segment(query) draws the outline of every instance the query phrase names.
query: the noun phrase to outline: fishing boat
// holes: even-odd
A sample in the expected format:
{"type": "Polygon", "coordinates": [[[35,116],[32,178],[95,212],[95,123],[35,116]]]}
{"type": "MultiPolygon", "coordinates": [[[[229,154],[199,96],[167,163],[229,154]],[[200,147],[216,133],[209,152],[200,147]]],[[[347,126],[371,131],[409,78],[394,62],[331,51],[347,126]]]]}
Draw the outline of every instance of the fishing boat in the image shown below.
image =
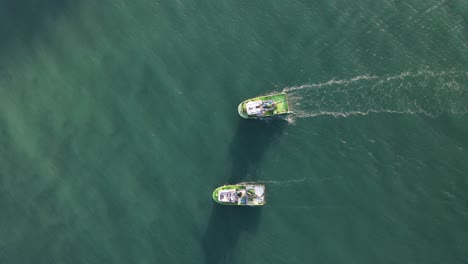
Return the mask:
{"type": "Polygon", "coordinates": [[[238,108],[238,112],[241,117],[248,119],[252,119],[267,118],[285,114],[289,113],[289,107],[286,93],[279,93],[275,94],[267,95],[245,100],[239,104],[238,108]]]}
{"type": "Polygon", "coordinates": [[[217,203],[225,205],[246,206],[261,206],[266,204],[265,195],[265,186],[260,184],[252,183],[238,183],[240,184],[222,186],[214,190],[213,194],[213,198],[217,203]]]}

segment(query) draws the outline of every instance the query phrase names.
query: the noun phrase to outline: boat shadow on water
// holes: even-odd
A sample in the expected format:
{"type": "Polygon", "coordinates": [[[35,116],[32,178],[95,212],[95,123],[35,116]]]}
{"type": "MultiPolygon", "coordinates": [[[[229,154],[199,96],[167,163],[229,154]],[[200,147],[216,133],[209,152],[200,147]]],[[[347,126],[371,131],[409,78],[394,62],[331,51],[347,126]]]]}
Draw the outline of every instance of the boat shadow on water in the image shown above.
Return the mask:
{"type": "Polygon", "coordinates": [[[229,155],[231,160],[231,171],[230,176],[227,180],[226,184],[232,184],[239,183],[246,180],[249,181],[254,181],[261,161],[266,150],[276,143],[282,134],[284,129],[288,124],[288,122],[282,119],[270,119],[268,120],[241,120],[238,126],[235,136],[230,145],[230,151],[229,155]]]}
{"type": "MultiPolygon", "coordinates": [[[[247,238],[257,231],[262,208],[245,207],[235,206],[225,206],[213,203],[213,207],[203,239],[203,249],[205,257],[205,263],[229,263],[235,257],[232,252],[236,249],[239,241],[242,237],[247,238]]],[[[224,184],[233,184],[247,181],[248,182],[257,180],[255,176],[259,168],[259,165],[266,150],[281,136],[282,132],[287,124],[285,120],[241,120],[230,146],[231,170],[229,177],[225,179],[225,182],[221,181],[219,185],[224,184]]]]}

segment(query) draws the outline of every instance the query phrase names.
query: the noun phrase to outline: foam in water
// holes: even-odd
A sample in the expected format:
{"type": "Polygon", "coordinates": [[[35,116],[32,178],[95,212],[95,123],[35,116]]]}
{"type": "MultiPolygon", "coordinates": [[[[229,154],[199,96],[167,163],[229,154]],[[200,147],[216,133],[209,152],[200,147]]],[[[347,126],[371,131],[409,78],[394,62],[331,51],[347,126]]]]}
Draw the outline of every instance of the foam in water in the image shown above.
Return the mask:
{"type": "Polygon", "coordinates": [[[306,84],[298,86],[284,88],[282,92],[288,93],[290,105],[293,114],[287,118],[290,123],[294,123],[294,119],[328,115],[339,117],[366,115],[374,113],[411,114],[420,114],[431,117],[436,117],[444,114],[455,115],[463,115],[468,113],[468,72],[446,71],[436,72],[424,70],[416,72],[404,72],[397,75],[389,76],[362,75],[348,79],[335,80],[314,84],[306,84]]]}
{"type": "Polygon", "coordinates": [[[303,210],[307,209],[309,210],[328,209],[340,209],[340,210],[346,207],[347,206],[343,206],[337,205],[339,206],[329,205],[318,206],[306,205],[294,205],[282,206],[278,206],[266,205],[265,208],[285,209],[299,209],[303,210]]]}
{"type": "Polygon", "coordinates": [[[294,179],[286,180],[276,180],[262,181],[258,181],[258,183],[268,184],[281,185],[293,184],[300,183],[308,181],[312,181],[323,182],[340,178],[343,178],[340,176],[335,176],[333,177],[326,177],[318,179],[316,178],[311,177],[294,179]]]}

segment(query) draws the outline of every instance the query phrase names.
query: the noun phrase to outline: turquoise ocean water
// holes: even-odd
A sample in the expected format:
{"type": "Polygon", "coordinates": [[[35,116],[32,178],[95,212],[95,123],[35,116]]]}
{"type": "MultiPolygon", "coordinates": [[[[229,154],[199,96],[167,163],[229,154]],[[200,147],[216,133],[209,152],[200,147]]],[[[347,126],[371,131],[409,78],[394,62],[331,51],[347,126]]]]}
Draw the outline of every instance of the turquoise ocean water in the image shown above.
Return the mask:
{"type": "Polygon", "coordinates": [[[468,263],[468,1],[459,0],[256,1],[80,0],[0,1],[0,263],[399,263],[468,263]],[[286,90],[294,113],[284,120],[264,121],[241,120],[236,111],[238,103],[249,97],[286,90]],[[267,205],[262,208],[227,208],[213,204],[211,191],[222,184],[261,180],[267,187],[267,205]]]}

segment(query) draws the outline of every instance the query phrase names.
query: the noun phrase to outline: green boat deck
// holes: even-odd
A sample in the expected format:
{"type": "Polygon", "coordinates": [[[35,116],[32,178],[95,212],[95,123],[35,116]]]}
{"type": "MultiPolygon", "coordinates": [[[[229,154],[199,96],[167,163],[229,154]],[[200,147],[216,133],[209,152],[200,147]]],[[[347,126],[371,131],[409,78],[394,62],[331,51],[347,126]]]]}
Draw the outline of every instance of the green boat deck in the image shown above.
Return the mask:
{"type": "Polygon", "coordinates": [[[287,93],[279,93],[277,94],[267,95],[249,99],[242,102],[238,107],[238,111],[240,116],[248,119],[255,118],[260,118],[271,117],[275,116],[289,113],[289,107],[287,99],[287,93]],[[247,115],[246,103],[254,101],[260,101],[258,100],[264,101],[273,100],[276,104],[275,108],[272,110],[264,112],[263,116],[247,115]]]}

